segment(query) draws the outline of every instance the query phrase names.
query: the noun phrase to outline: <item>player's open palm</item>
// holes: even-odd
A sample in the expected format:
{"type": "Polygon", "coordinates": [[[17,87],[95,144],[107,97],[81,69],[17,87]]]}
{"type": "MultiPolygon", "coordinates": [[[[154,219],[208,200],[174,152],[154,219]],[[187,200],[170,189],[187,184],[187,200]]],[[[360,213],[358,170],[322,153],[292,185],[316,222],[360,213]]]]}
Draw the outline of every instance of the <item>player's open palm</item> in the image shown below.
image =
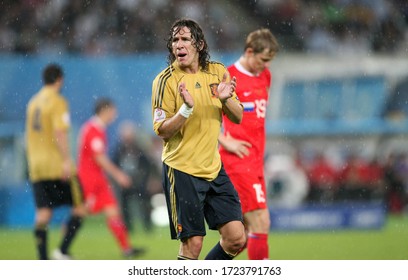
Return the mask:
{"type": "Polygon", "coordinates": [[[179,91],[180,95],[182,98],[184,102],[188,107],[192,108],[194,105],[194,101],[191,95],[186,88],[185,83],[181,83],[179,87],[179,91]]]}
{"type": "Polygon", "coordinates": [[[218,85],[217,92],[218,90],[218,96],[221,101],[224,101],[231,97],[232,97],[234,90],[235,92],[236,84],[236,77],[233,77],[230,82],[227,82],[227,79],[229,74],[227,73],[226,72],[223,76],[222,82],[218,85]]]}

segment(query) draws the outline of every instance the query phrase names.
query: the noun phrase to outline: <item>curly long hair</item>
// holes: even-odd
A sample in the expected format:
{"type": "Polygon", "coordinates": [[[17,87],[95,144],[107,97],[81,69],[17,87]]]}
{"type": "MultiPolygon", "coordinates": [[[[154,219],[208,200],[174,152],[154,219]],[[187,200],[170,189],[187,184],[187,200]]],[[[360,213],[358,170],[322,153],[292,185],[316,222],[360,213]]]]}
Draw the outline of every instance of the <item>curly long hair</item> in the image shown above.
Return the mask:
{"type": "Polygon", "coordinates": [[[173,63],[177,57],[173,54],[172,43],[174,35],[178,33],[183,27],[189,28],[193,40],[192,45],[198,50],[199,54],[199,64],[202,69],[206,69],[210,58],[208,47],[208,45],[206,41],[202,30],[198,23],[193,20],[189,19],[177,19],[173,24],[169,32],[167,43],[167,47],[169,51],[168,60],[169,65],[173,63]]]}

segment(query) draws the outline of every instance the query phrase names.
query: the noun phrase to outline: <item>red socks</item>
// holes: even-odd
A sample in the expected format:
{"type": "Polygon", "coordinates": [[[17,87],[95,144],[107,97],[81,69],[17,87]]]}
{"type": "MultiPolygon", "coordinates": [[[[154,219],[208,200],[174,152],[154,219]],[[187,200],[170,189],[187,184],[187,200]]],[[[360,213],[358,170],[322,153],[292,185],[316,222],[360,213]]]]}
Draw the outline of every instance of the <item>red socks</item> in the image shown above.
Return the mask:
{"type": "Polygon", "coordinates": [[[115,217],[111,217],[113,218],[107,218],[107,224],[109,228],[117,240],[122,250],[123,251],[127,250],[131,248],[129,241],[127,229],[124,223],[121,218],[115,217]]]}
{"type": "Polygon", "coordinates": [[[257,233],[249,233],[248,236],[247,246],[248,258],[251,260],[262,260],[269,259],[268,237],[268,235],[267,234],[257,233]]]}

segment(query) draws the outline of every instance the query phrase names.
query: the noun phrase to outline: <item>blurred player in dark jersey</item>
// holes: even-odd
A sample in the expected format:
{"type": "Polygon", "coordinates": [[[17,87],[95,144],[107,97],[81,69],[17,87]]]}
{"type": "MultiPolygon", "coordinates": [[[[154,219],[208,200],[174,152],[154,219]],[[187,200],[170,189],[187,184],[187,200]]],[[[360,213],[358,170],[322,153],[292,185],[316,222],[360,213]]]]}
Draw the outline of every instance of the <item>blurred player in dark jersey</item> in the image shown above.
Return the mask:
{"type": "Polygon", "coordinates": [[[158,173],[156,165],[151,156],[144,147],[139,140],[142,137],[136,127],[136,124],[128,120],[121,122],[119,129],[119,140],[115,148],[113,156],[113,162],[117,165],[132,178],[132,185],[128,188],[117,188],[123,218],[129,231],[133,231],[134,209],[132,204],[137,205],[137,209],[139,213],[139,217],[143,224],[144,230],[151,231],[153,227],[151,216],[152,209],[151,198],[152,194],[149,188],[149,181],[153,173],[156,174],[158,173]]]}
{"type": "Polygon", "coordinates": [[[219,137],[221,157],[226,171],[238,192],[241,201],[247,233],[247,249],[249,259],[269,259],[268,240],[268,234],[270,226],[269,210],[267,204],[266,189],[264,175],[265,127],[265,118],[271,80],[271,74],[269,70],[270,63],[278,51],[278,42],[268,29],[260,29],[250,33],[247,37],[243,54],[235,63],[227,68],[231,76],[235,76],[237,80],[236,92],[244,108],[244,116],[241,124],[236,124],[223,116],[223,132],[219,137]]]}
{"type": "Polygon", "coordinates": [[[29,178],[32,184],[36,207],[35,222],[35,235],[38,254],[38,259],[49,259],[47,246],[48,238],[48,226],[52,216],[54,208],[64,205],[72,206],[71,215],[63,231],[64,235],[60,245],[53,253],[52,258],[57,259],[72,259],[68,250],[81,225],[85,210],[83,206],[82,193],[75,174],[75,165],[70,153],[71,151],[69,142],[70,116],[68,104],[60,92],[64,80],[63,69],[57,64],[48,64],[43,72],[43,81],[44,85],[39,92],[32,97],[27,106],[26,131],[27,156],[29,172],[29,178]]]}
{"type": "Polygon", "coordinates": [[[211,230],[218,230],[221,236],[220,242],[207,254],[206,259],[232,259],[245,244],[245,235],[240,204],[237,193],[225,172],[221,162],[218,150],[218,136],[221,128],[222,114],[224,114],[235,123],[240,123],[243,109],[235,94],[235,79],[229,80],[228,70],[221,64],[209,61],[208,47],[201,28],[196,22],[188,19],[176,20],[170,29],[167,45],[169,52],[169,65],[153,80],[152,99],[153,126],[155,133],[163,139],[163,186],[167,201],[171,235],[172,239],[181,239],[178,259],[198,259],[206,233],[205,220],[211,230]]]}

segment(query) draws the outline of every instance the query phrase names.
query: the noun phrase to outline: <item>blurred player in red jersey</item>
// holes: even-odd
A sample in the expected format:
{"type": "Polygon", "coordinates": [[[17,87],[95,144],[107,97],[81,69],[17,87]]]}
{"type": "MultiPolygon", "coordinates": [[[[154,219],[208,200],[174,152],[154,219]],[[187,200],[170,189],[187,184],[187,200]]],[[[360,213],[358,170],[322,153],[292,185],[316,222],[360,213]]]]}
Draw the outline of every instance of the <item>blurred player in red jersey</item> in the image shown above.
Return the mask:
{"type": "Polygon", "coordinates": [[[117,201],[114,195],[113,189],[110,184],[107,175],[110,175],[121,187],[126,188],[130,187],[131,183],[131,178],[112,162],[107,155],[107,146],[106,127],[116,119],[117,111],[113,101],[107,98],[101,98],[96,102],[95,109],[95,115],[82,126],[80,134],[79,142],[78,175],[83,188],[87,210],[92,214],[95,214],[103,211],[106,217],[107,226],[111,231],[116,239],[125,257],[133,257],[141,254],[144,250],[131,247],[128,232],[120,212],[117,201]]]}
{"type": "Polygon", "coordinates": [[[223,116],[223,132],[219,137],[221,157],[226,171],[238,192],[241,201],[248,238],[247,247],[249,259],[269,259],[268,240],[268,234],[270,226],[269,210],[267,204],[266,189],[264,177],[265,120],[266,110],[271,82],[271,74],[268,68],[279,47],[276,39],[268,29],[260,29],[250,33],[247,37],[243,55],[232,65],[228,69],[231,76],[235,76],[237,80],[236,92],[244,108],[244,116],[241,124],[235,124],[223,116]]]}

